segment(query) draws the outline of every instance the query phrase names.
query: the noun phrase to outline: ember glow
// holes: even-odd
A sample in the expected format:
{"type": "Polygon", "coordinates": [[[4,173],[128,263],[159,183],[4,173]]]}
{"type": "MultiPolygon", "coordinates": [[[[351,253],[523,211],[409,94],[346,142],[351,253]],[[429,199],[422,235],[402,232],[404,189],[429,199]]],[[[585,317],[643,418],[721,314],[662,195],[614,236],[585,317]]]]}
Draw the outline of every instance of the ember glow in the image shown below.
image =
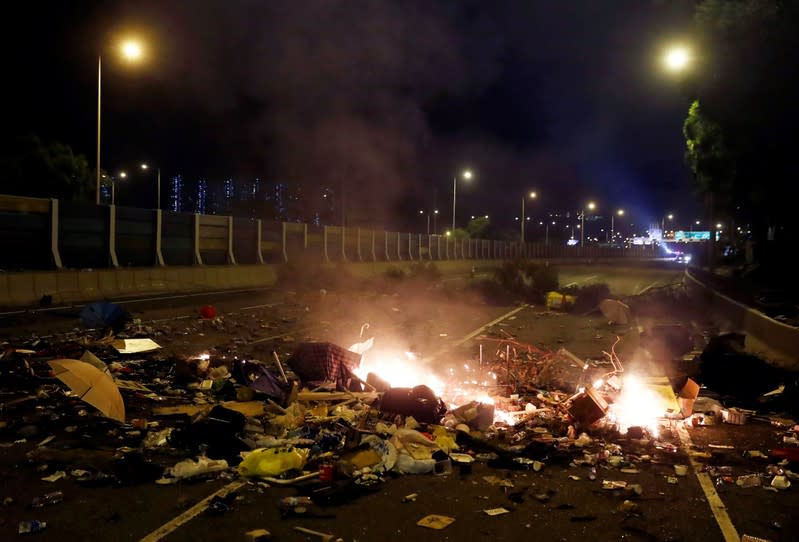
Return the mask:
{"type": "Polygon", "coordinates": [[[445,389],[445,383],[409,351],[402,354],[380,354],[376,352],[363,353],[360,367],[354,371],[357,376],[365,381],[369,373],[373,373],[387,382],[393,387],[412,387],[420,385],[425,385],[431,388],[437,396],[442,396],[445,389]]]}
{"type": "Polygon", "coordinates": [[[658,435],[658,420],[664,413],[661,403],[655,393],[645,385],[642,379],[634,375],[625,375],[623,381],[623,387],[619,398],[610,406],[609,413],[618,425],[621,432],[625,432],[628,428],[637,426],[647,429],[653,437],[658,435]]]}
{"type": "MultiPolygon", "coordinates": [[[[453,409],[473,401],[485,404],[495,405],[495,401],[484,389],[496,384],[496,375],[490,372],[481,375],[468,364],[446,370],[446,377],[437,376],[430,367],[411,352],[397,353],[384,353],[371,350],[363,353],[360,367],[353,371],[360,378],[365,381],[369,373],[373,373],[393,387],[414,387],[420,385],[426,385],[445,402],[448,408],[453,409]]],[[[514,416],[495,407],[494,414],[494,422],[514,423],[518,420],[514,416]]]]}

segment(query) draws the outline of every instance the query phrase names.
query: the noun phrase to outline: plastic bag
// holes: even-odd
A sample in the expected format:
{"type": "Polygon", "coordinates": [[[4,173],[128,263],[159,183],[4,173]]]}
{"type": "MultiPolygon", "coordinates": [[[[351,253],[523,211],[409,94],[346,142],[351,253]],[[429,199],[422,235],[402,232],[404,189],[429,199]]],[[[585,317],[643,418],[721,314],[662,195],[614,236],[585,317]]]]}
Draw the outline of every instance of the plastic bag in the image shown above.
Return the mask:
{"type": "Polygon", "coordinates": [[[287,448],[262,448],[254,450],[247,454],[238,467],[239,474],[246,477],[255,476],[276,476],[293,469],[301,469],[305,466],[309,453],[309,449],[291,447],[287,448]]]}
{"type": "Polygon", "coordinates": [[[220,471],[227,469],[228,465],[227,461],[223,459],[219,460],[213,460],[206,457],[199,457],[196,462],[190,459],[179,462],[167,470],[168,474],[175,478],[182,479],[220,471]]]}

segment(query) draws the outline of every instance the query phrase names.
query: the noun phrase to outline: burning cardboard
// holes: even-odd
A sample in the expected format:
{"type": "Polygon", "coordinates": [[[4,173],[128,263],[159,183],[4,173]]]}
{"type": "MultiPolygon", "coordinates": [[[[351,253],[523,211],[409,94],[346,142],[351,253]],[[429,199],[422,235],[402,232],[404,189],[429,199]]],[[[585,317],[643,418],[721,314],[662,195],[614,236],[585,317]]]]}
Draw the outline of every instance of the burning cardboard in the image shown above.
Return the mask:
{"type": "Polygon", "coordinates": [[[680,410],[683,417],[688,417],[692,415],[693,411],[693,407],[699,393],[700,387],[697,383],[690,378],[688,378],[679,393],[677,399],[680,410]]]}
{"type": "Polygon", "coordinates": [[[588,426],[604,417],[608,409],[608,404],[598,393],[591,389],[587,389],[586,391],[579,394],[572,400],[572,404],[567,411],[573,420],[583,426],[588,426]]]}

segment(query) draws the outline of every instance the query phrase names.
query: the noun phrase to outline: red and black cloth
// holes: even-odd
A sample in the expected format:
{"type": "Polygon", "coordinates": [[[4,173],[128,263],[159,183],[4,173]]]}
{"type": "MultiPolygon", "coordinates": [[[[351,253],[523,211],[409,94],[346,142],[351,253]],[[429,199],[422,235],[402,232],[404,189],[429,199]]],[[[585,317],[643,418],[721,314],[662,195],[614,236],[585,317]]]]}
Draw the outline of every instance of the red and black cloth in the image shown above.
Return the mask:
{"type": "Polygon", "coordinates": [[[335,384],[337,390],[361,391],[360,379],[352,372],[360,366],[362,355],[351,351],[329,342],[310,342],[301,344],[287,362],[288,365],[306,385],[317,387],[327,384],[335,384]]]}

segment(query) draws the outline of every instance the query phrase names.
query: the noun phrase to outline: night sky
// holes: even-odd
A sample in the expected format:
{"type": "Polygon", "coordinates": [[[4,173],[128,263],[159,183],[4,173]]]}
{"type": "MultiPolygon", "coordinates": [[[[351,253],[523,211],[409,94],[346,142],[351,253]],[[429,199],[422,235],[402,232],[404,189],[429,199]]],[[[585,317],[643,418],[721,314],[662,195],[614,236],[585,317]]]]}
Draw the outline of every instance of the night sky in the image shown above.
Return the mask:
{"type": "Polygon", "coordinates": [[[600,213],[622,207],[637,224],[656,222],[668,211],[684,219],[686,228],[697,212],[688,168],[684,164],[681,128],[690,100],[660,65],[660,53],[671,41],[691,39],[693,0],[548,0],[504,1],[175,0],[120,2],[84,1],[76,2],[29,2],[6,19],[2,40],[6,63],[5,134],[34,133],[67,143],[94,163],[98,54],[103,58],[103,167],[110,172],[146,161],[160,166],[165,176],[248,177],[296,182],[308,186],[344,187],[351,205],[395,222],[401,214],[438,206],[443,221],[449,222],[453,176],[467,166],[476,173],[473,182],[458,185],[458,223],[471,214],[489,214],[498,222],[513,222],[524,193],[536,189],[540,198],[528,208],[577,211],[587,200],[597,201],[600,213]],[[146,40],[148,58],[138,66],[126,66],[116,55],[117,40],[132,33],[146,40]]]}

